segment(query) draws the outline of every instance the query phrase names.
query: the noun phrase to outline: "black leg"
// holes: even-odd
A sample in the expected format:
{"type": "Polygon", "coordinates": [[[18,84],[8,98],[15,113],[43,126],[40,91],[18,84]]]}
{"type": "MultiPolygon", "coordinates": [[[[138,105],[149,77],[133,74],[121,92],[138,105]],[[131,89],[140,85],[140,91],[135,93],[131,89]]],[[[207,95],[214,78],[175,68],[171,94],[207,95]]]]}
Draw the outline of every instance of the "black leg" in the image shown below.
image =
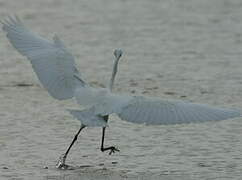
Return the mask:
{"type": "Polygon", "coordinates": [[[62,155],[61,156],[59,159],[58,163],[57,163],[56,167],[60,169],[67,169],[68,167],[69,166],[65,164],[66,159],[69,152],[71,148],[77,139],[79,134],[85,127],[86,126],[82,125],[75,136],[74,137],[74,138],[71,143],[66,152],[62,155]]]}
{"type": "MultiPolygon", "coordinates": [[[[109,150],[110,150],[109,155],[112,155],[110,154],[117,152],[115,151],[119,152],[119,149],[115,148],[117,147],[112,146],[104,148],[104,143],[105,133],[106,127],[103,127],[102,131],[102,135],[101,148],[100,148],[102,152],[109,150]]],[[[104,120],[108,121],[106,120],[108,120],[108,116],[104,116],[104,120]]]]}

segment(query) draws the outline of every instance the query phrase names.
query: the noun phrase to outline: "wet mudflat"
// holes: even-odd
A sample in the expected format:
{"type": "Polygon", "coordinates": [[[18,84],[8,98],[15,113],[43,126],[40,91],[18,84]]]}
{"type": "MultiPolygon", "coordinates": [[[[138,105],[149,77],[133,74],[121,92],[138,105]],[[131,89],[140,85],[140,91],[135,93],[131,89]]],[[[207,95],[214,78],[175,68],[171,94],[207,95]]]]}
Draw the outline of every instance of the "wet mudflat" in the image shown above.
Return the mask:
{"type": "MultiPolygon", "coordinates": [[[[8,1],[0,0],[0,16],[2,20],[9,15],[17,14],[29,28],[41,35],[50,39],[56,33],[65,43],[68,48],[76,58],[77,66],[86,80],[95,86],[101,87],[106,86],[111,74],[113,59],[113,49],[122,48],[124,52],[124,56],[120,63],[119,73],[115,85],[114,92],[138,95],[142,94],[209,104],[224,107],[236,107],[242,110],[242,3],[238,0],[229,1],[213,0],[203,0],[163,1],[151,0],[87,1],[65,0],[55,1],[46,0],[38,1],[27,0],[19,1],[8,1]]],[[[82,132],[69,157],[68,163],[75,166],[74,170],[66,171],[55,170],[55,164],[60,156],[66,149],[80,125],[78,121],[72,118],[65,109],[78,107],[73,100],[61,102],[52,99],[41,86],[28,61],[14,50],[7,40],[5,34],[1,31],[0,36],[0,173],[0,179],[59,179],[63,180],[92,179],[230,179],[242,179],[242,118],[213,123],[164,126],[147,126],[133,124],[121,121],[115,116],[111,116],[105,144],[117,146],[121,151],[111,156],[105,153],[100,152],[101,128],[88,128],[82,132]]]]}

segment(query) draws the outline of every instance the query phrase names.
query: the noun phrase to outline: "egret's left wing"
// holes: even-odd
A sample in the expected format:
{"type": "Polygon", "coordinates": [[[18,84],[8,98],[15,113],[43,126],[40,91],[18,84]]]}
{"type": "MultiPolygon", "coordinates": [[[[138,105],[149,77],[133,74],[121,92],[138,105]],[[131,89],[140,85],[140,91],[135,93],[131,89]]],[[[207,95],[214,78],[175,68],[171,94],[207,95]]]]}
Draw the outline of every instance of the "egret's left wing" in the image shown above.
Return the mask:
{"type": "Polygon", "coordinates": [[[53,42],[45,39],[39,36],[28,30],[18,18],[11,18],[2,22],[3,26],[3,30],[7,32],[7,37],[13,46],[23,55],[27,57],[30,61],[34,70],[43,86],[45,87],[51,96],[59,100],[71,98],[74,96],[74,91],[77,85],[84,86],[85,82],[81,80],[79,73],[75,66],[74,58],[67,50],[64,45],[58,37],[54,35],[53,42]]]}

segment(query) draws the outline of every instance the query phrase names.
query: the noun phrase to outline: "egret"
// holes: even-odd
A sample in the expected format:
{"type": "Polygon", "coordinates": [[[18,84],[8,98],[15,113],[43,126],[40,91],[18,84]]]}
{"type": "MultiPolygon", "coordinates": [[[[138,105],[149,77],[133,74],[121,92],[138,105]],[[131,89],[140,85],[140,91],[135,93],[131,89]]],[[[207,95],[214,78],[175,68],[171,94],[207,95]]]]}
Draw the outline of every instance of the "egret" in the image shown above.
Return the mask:
{"type": "Polygon", "coordinates": [[[55,35],[52,41],[47,40],[35,34],[27,29],[18,17],[14,18],[10,17],[9,19],[2,22],[3,26],[3,30],[7,33],[6,36],[14,47],[23,55],[27,57],[43,86],[53,98],[60,100],[70,99],[74,97],[78,104],[86,108],[83,110],[68,110],[76,119],[80,120],[81,124],[80,128],[71,143],[66,152],[60,158],[57,164],[57,168],[65,169],[69,167],[65,163],[68,154],[72,146],[75,142],[80,132],[86,127],[102,127],[102,132],[101,151],[107,151],[111,154],[119,150],[115,146],[104,147],[104,141],[105,131],[110,113],[118,115],[120,119],[135,123],[142,123],[148,125],[155,125],[174,124],[198,122],[223,120],[240,116],[240,112],[236,110],[214,107],[208,105],[198,104],[176,100],[166,100],[156,97],[134,96],[124,95],[113,93],[112,90],[118,68],[118,64],[122,54],[122,50],[114,50],[115,59],[111,78],[109,83],[108,88],[94,88],[84,81],[80,73],[77,69],[75,63],[74,58],[68,51],[62,41],[55,35]]]}

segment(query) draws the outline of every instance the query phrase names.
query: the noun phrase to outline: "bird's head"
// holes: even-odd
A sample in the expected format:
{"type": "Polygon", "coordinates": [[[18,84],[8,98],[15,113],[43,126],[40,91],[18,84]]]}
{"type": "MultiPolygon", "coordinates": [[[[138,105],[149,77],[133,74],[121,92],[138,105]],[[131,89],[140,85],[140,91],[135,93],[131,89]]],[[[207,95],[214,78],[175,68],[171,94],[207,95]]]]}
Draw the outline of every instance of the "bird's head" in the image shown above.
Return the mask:
{"type": "Polygon", "coordinates": [[[114,57],[115,56],[117,60],[119,60],[123,53],[121,49],[115,49],[114,53],[114,57]]]}

